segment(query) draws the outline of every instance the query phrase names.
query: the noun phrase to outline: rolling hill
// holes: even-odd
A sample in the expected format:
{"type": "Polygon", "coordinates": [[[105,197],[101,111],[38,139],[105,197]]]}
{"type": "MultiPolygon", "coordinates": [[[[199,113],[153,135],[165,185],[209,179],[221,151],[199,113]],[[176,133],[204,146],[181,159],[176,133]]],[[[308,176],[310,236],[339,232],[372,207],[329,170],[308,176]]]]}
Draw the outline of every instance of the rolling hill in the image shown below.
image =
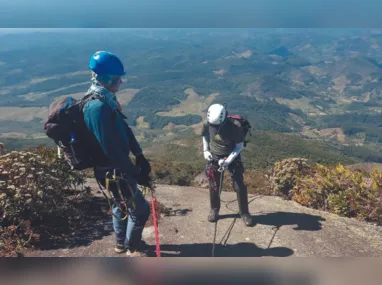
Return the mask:
{"type": "MultiPolygon", "coordinates": [[[[340,160],[337,154],[350,161],[380,161],[381,133],[379,120],[382,109],[382,57],[380,52],[382,45],[382,36],[367,30],[284,30],[228,29],[208,30],[176,29],[170,30],[129,30],[90,32],[84,31],[0,35],[0,140],[6,140],[9,147],[18,147],[44,141],[42,134],[42,121],[48,105],[57,97],[70,95],[79,98],[88,89],[90,76],[87,66],[88,59],[95,50],[109,50],[119,55],[126,65],[127,74],[118,96],[130,123],[134,128],[140,140],[147,146],[197,136],[208,105],[215,102],[226,103],[231,113],[242,113],[250,120],[255,131],[264,135],[257,140],[262,141],[261,152],[278,140],[277,149],[288,148],[288,155],[298,154],[300,150],[293,147],[308,139],[322,151],[333,156],[328,161],[340,160]],[[333,128],[338,129],[341,136],[328,135],[333,128]],[[283,146],[290,138],[294,142],[283,146]]],[[[317,157],[315,147],[307,146],[307,154],[317,157]]]]}

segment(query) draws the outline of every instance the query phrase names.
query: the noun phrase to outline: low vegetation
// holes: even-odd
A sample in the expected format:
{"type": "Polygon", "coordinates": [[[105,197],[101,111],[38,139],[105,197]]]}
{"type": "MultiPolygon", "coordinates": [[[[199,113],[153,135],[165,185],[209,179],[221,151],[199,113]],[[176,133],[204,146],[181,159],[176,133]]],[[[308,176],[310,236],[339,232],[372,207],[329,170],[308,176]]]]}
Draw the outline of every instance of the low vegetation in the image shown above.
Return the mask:
{"type": "MultiPolygon", "coordinates": [[[[54,148],[41,146],[23,151],[9,151],[0,158],[0,255],[5,256],[21,255],[24,247],[33,247],[73,240],[82,229],[101,219],[109,218],[109,210],[107,203],[95,204],[95,198],[90,189],[84,186],[85,179],[93,176],[91,171],[79,172],[72,171],[63,160],[58,159],[54,148]]],[[[304,206],[327,211],[346,217],[354,217],[361,220],[382,224],[382,171],[374,167],[371,171],[359,170],[341,165],[326,165],[315,163],[304,158],[290,158],[275,162],[268,171],[247,167],[244,176],[249,193],[260,195],[276,195],[293,200],[304,206]]],[[[156,183],[184,186],[199,186],[195,178],[203,173],[205,164],[202,159],[187,164],[188,154],[183,152],[184,146],[171,147],[184,161],[152,159],[152,176],[156,183]]],[[[223,191],[233,191],[229,173],[227,173],[223,187],[223,191]]],[[[166,214],[167,209],[158,203],[157,211],[166,214]]],[[[149,224],[153,223],[150,217],[149,224]]]]}
{"type": "Polygon", "coordinates": [[[56,238],[65,238],[65,235],[57,237],[57,233],[65,233],[85,214],[86,208],[76,207],[90,197],[89,188],[82,188],[81,191],[76,190],[78,186],[83,185],[84,179],[82,175],[71,171],[64,161],[56,159],[55,152],[44,147],[38,148],[19,152],[12,151],[0,157],[0,241],[0,251],[2,255],[13,254],[27,245],[32,245],[55,236],[56,238]]]}
{"type": "Polygon", "coordinates": [[[291,199],[304,206],[327,211],[346,217],[353,217],[361,220],[382,224],[382,171],[376,167],[370,172],[349,169],[340,164],[330,167],[320,164],[316,164],[312,166],[308,165],[305,159],[296,159],[287,159],[276,163],[269,176],[273,192],[287,199],[291,199]]]}
{"type": "Polygon", "coordinates": [[[199,167],[186,164],[187,163],[179,163],[168,161],[152,161],[152,176],[156,183],[171,185],[188,186],[193,185],[195,176],[196,176],[202,171],[199,167]]]}

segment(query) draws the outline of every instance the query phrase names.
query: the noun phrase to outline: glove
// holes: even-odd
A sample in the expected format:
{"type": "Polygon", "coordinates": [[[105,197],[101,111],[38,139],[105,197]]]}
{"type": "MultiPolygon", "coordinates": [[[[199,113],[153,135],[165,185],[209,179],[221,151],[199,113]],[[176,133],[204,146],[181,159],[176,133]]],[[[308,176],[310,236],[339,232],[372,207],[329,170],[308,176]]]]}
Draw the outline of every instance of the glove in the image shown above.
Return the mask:
{"type": "Polygon", "coordinates": [[[136,178],[137,184],[148,187],[150,187],[150,183],[151,179],[150,179],[149,175],[151,171],[151,166],[147,159],[145,158],[143,154],[139,154],[141,155],[136,156],[136,166],[140,169],[140,173],[138,174],[136,178]]]}
{"type": "Polygon", "coordinates": [[[148,175],[144,175],[140,174],[136,179],[137,184],[141,185],[142,186],[150,187],[151,185],[151,179],[148,175]]]}
{"type": "Polygon", "coordinates": [[[139,175],[143,177],[149,175],[151,171],[151,166],[147,159],[145,158],[143,154],[136,156],[136,166],[140,169],[140,173],[139,175]]]}
{"type": "Polygon", "coordinates": [[[226,167],[230,164],[224,159],[220,159],[218,162],[219,166],[224,167],[226,167]]]}
{"type": "Polygon", "coordinates": [[[204,158],[209,161],[211,161],[213,158],[211,153],[209,152],[211,151],[204,151],[204,158]]]}

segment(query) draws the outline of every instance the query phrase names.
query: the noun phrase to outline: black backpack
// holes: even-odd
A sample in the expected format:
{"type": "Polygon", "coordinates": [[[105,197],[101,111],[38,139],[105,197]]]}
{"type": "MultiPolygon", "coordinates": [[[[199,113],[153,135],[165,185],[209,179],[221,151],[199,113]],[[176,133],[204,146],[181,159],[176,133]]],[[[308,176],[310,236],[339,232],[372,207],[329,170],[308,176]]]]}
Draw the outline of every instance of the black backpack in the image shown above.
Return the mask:
{"type": "Polygon", "coordinates": [[[90,94],[79,100],[77,100],[70,96],[57,99],[49,106],[48,114],[44,122],[44,133],[50,138],[63,150],[65,157],[72,169],[77,170],[82,170],[93,167],[97,164],[102,164],[106,159],[105,155],[94,134],[89,131],[86,126],[83,115],[83,108],[88,101],[95,99],[103,100],[101,96],[90,94]]]}
{"type": "Polygon", "coordinates": [[[246,140],[246,137],[248,133],[249,133],[251,137],[251,125],[248,120],[244,117],[240,115],[228,115],[227,117],[233,120],[235,120],[239,121],[244,130],[244,147],[246,147],[248,140],[246,140]]]}

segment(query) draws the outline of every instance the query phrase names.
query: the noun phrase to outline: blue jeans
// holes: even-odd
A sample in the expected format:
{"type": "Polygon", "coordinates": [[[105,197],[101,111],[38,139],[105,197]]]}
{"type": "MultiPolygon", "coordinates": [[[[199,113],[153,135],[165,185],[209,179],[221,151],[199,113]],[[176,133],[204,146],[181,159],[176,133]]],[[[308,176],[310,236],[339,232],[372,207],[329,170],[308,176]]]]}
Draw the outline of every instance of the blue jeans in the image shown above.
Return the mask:
{"type": "MultiPolygon", "coordinates": [[[[129,216],[127,219],[121,220],[126,214],[126,209],[122,204],[120,207],[123,211],[120,210],[116,205],[112,204],[112,211],[114,215],[112,216],[113,228],[116,235],[116,242],[119,244],[123,244],[128,248],[134,250],[138,248],[140,244],[144,227],[150,215],[150,209],[149,204],[144,197],[141,191],[137,188],[137,184],[133,178],[129,177],[127,179],[135,197],[134,201],[135,205],[132,203],[128,203],[127,208],[129,216]]],[[[121,191],[130,201],[131,194],[126,181],[120,181],[121,191]]],[[[96,171],[96,179],[104,186],[104,179],[105,175],[104,172],[100,172],[96,171]]],[[[115,184],[110,184],[110,192],[115,192],[116,189],[115,184]]],[[[116,201],[119,205],[121,201],[118,194],[116,195],[116,201]]]]}

